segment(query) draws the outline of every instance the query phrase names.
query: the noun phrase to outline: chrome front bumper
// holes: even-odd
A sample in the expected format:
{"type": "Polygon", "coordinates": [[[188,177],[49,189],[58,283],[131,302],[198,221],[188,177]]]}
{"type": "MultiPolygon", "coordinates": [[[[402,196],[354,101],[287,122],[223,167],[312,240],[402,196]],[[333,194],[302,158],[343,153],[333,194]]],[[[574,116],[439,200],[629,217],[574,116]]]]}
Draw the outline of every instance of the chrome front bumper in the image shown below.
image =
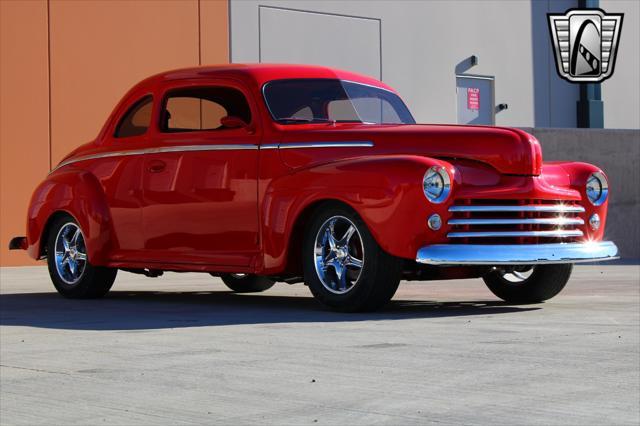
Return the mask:
{"type": "Polygon", "coordinates": [[[618,258],[618,249],[613,242],[606,241],[602,242],[542,244],[516,245],[485,245],[463,244],[441,244],[422,247],[418,252],[415,260],[419,263],[434,265],[512,265],[535,264],[556,264],[613,260],[618,258]]]}

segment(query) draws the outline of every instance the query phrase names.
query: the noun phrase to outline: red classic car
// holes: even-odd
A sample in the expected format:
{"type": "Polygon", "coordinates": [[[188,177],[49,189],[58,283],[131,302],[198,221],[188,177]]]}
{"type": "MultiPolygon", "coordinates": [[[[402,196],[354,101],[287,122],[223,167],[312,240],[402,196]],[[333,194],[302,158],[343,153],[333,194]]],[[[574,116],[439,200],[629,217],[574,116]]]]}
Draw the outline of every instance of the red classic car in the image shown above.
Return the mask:
{"type": "Polygon", "coordinates": [[[33,194],[28,213],[27,236],[13,238],[9,248],[24,249],[35,259],[47,258],[50,275],[57,290],[64,296],[79,298],[104,296],[113,284],[118,269],[157,277],[165,271],[201,271],[220,277],[235,292],[265,291],[277,281],[292,283],[304,281],[321,304],[341,311],[375,310],[391,299],[400,281],[482,277],[494,295],[513,303],[539,302],[555,296],[566,285],[575,262],[615,259],[618,250],[612,242],[602,241],[607,212],[608,184],[604,173],[596,166],[574,162],[543,163],[539,141],[521,130],[496,127],[444,125],[418,125],[396,92],[380,81],[348,72],[321,67],[262,64],[191,68],[162,73],[136,84],[116,107],[95,140],[76,149],[60,162],[33,194]]]}

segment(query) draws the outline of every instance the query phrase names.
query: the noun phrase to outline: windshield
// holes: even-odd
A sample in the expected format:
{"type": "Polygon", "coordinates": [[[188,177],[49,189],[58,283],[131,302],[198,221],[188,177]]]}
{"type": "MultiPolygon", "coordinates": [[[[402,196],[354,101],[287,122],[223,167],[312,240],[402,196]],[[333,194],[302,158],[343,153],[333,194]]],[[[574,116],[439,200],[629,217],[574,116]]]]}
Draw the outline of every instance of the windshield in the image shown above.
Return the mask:
{"type": "Polygon", "coordinates": [[[265,101],[274,120],[284,124],[315,122],[355,122],[377,124],[415,124],[413,117],[400,98],[394,92],[363,84],[335,79],[293,79],[289,80],[277,80],[266,83],[263,89],[265,101]]]}

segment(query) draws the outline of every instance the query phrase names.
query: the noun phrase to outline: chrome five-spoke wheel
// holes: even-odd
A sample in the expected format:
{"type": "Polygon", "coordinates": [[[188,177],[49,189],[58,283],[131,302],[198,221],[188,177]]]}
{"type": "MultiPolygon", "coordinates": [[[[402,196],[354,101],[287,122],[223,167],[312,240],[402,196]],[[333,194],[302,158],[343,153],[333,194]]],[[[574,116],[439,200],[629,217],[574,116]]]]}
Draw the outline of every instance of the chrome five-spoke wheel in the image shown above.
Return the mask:
{"type": "Polygon", "coordinates": [[[83,234],[79,227],[74,222],[70,222],[63,225],[58,232],[55,241],[55,265],[60,279],[69,285],[74,285],[78,283],[84,272],[87,260],[86,248],[83,234]]]}
{"type": "Polygon", "coordinates": [[[345,294],[352,289],[360,277],[364,263],[364,249],[361,235],[352,221],[344,216],[333,216],[324,222],[317,234],[315,240],[314,262],[317,275],[324,287],[329,291],[336,294],[345,294]]]}
{"type": "Polygon", "coordinates": [[[49,274],[56,289],[61,295],[71,298],[96,298],[104,296],[110,289],[116,277],[117,269],[105,266],[94,265],[89,258],[86,237],[75,218],[67,214],[61,213],[52,220],[47,237],[47,245],[46,249],[49,274]]]}
{"type": "Polygon", "coordinates": [[[315,298],[328,308],[345,312],[370,311],[380,308],[392,298],[398,286],[401,274],[402,260],[386,253],[377,243],[366,224],[353,209],[338,202],[327,202],[318,206],[306,227],[302,253],[304,279],[315,298]]]}

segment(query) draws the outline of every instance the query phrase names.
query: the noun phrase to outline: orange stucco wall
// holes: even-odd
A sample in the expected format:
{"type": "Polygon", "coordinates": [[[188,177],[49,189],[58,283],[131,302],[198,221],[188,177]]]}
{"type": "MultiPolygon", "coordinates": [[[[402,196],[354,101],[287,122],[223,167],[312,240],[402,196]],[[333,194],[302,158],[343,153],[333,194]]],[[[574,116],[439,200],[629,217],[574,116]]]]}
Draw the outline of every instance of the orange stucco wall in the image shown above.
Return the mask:
{"type": "Polygon", "coordinates": [[[127,90],[138,81],[152,74],[174,68],[204,64],[226,63],[229,59],[228,0],[135,0],[124,2],[95,0],[83,2],[72,0],[37,0],[33,1],[0,1],[0,266],[33,264],[22,251],[8,251],[10,237],[25,234],[25,215],[31,192],[53,166],[71,149],[94,138],[113,107],[127,90]]]}

